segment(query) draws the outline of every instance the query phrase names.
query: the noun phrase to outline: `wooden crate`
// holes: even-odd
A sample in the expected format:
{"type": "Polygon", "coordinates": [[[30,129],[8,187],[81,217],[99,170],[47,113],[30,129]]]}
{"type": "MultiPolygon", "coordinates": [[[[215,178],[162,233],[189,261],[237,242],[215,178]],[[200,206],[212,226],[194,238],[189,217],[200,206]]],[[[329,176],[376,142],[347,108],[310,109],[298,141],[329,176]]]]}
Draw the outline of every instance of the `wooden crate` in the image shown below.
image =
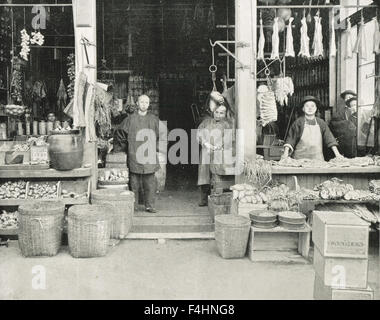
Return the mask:
{"type": "Polygon", "coordinates": [[[369,224],[350,212],[341,212],[313,211],[313,234],[312,239],[314,244],[320,251],[324,257],[335,257],[358,258],[368,258],[369,234],[369,224]]]}
{"type": "Polygon", "coordinates": [[[232,187],[235,183],[235,176],[226,175],[222,175],[212,174],[211,181],[211,193],[214,194],[219,194],[223,193],[224,190],[228,190],[229,192],[231,185],[232,187]]]}
{"type": "Polygon", "coordinates": [[[314,286],[314,299],[317,300],[374,300],[374,291],[369,286],[365,289],[346,289],[334,288],[330,286],[325,286],[323,280],[317,275],[315,275],[314,286]]]}
{"type": "Polygon", "coordinates": [[[303,230],[288,230],[281,227],[277,227],[272,229],[262,229],[254,227],[251,227],[248,248],[248,256],[251,261],[260,261],[262,256],[261,252],[270,252],[266,261],[271,261],[281,260],[281,257],[292,256],[296,253],[300,254],[303,258],[308,259],[310,246],[310,238],[311,228],[307,224],[303,230]]]}
{"type": "Polygon", "coordinates": [[[326,286],[331,286],[336,285],[338,281],[345,280],[345,287],[350,288],[366,289],[368,285],[368,259],[348,258],[334,258],[324,257],[317,247],[314,247],[314,268],[316,272],[326,286]]]}
{"type": "Polygon", "coordinates": [[[78,179],[74,181],[70,180],[64,180],[60,181],[59,196],[62,199],[72,199],[73,203],[78,202],[80,202],[89,203],[89,199],[91,190],[91,180],[87,179],[78,179]],[[72,197],[63,196],[62,191],[62,190],[66,190],[70,193],[75,193],[77,197],[70,198],[72,197]]]}

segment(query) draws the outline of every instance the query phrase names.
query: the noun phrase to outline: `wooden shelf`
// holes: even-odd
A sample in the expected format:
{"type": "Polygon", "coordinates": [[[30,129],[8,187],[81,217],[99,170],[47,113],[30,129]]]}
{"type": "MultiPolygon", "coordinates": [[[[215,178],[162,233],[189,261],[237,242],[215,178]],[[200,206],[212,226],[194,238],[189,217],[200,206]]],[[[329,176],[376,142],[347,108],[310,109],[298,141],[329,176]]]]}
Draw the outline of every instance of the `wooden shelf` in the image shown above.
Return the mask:
{"type": "Polygon", "coordinates": [[[313,204],[374,204],[379,205],[380,203],[380,201],[372,200],[326,200],[320,199],[322,200],[303,200],[303,202],[313,204]]]}
{"type": "Polygon", "coordinates": [[[61,201],[66,205],[78,205],[89,204],[89,198],[69,199],[71,198],[55,198],[51,199],[18,199],[0,200],[0,207],[5,206],[19,206],[25,204],[27,204],[39,201],[57,201],[57,200],[61,201]]]}
{"type": "Polygon", "coordinates": [[[38,170],[0,170],[0,179],[14,179],[37,178],[72,178],[91,177],[91,168],[80,168],[76,169],[67,171],[59,171],[54,169],[38,170]]]}
{"type": "Polygon", "coordinates": [[[368,174],[366,173],[371,173],[375,174],[376,173],[380,175],[380,166],[360,167],[354,167],[332,168],[315,168],[293,167],[288,167],[272,166],[272,174],[277,175],[285,175],[296,174],[300,175],[311,174],[346,174],[363,173],[368,174]]]}
{"type": "Polygon", "coordinates": [[[307,224],[305,224],[304,228],[296,230],[288,229],[282,228],[284,227],[278,226],[276,227],[271,229],[259,228],[252,226],[251,225],[251,230],[255,231],[253,232],[270,233],[277,233],[281,232],[288,233],[308,233],[312,231],[312,228],[307,224]]]}
{"type": "Polygon", "coordinates": [[[0,229],[0,236],[13,236],[18,235],[18,228],[16,229],[0,229]]]}

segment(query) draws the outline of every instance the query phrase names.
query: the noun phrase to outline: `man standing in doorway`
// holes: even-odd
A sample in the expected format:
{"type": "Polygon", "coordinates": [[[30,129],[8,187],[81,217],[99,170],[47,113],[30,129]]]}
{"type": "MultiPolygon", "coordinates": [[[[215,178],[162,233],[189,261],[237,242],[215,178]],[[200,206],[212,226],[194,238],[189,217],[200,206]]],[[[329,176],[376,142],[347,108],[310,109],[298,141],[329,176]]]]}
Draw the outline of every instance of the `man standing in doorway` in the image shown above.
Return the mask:
{"type": "Polygon", "coordinates": [[[116,151],[127,151],[128,159],[128,166],[130,173],[130,186],[135,195],[135,210],[139,202],[139,191],[141,187],[141,181],[144,192],[145,211],[152,213],[156,213],[155,205],[156,185],[155,172],[160,168],[157,155],[159,142],[159,119],[154,115],[148,111],[150,100],[148,96],[143,95],[138,98],[137,104],[138,110],[136,113],[132,114],[121,123],[119,127],[115,132],[114,142],[116,151]]]}

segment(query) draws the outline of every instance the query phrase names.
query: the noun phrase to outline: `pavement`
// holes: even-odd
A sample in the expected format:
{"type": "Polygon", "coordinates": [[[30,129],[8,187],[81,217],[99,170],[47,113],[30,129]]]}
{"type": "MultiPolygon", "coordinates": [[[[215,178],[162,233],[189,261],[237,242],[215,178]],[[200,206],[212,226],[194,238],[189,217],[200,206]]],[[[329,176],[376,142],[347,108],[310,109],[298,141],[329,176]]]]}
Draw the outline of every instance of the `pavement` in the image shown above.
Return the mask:
{"type": "MultiPolygon", "coordinates": [[[[314,270],[312,264],[252,263],[248,258],[233,260],[222,259],[218,254],[214,240],[168,240],[163,243],[152,240],[125,240],[111,248],[107,256],[102,258],[76,259],[71,257],[66,246],[62,247],[58,255],[54,257],[25,258],[21,256],[17,241],[11,241],[9,247],[0,247],[0,299],[60,299],[126,299],[135,300],[150,299],[154,300],[161,299],[189,299],[266,300],[270,299],[301,300],[313,299],[314,270]]],[[[369,282],[376,291],[376,299],[379,299],[379,263],[378,250],[374,249],[370,259],[369,282]]]]}

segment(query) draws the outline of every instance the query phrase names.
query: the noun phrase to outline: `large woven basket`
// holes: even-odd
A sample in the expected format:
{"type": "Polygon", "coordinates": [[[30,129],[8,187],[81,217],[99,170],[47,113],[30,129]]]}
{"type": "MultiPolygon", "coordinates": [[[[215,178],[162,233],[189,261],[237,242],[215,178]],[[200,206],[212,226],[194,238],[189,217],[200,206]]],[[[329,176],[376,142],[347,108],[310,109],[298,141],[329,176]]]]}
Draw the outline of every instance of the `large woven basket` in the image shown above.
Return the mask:
{"type": "Polygon", "coordinates": [[[133,222],[132,222],[134,210],[134,202],[135,200],[134,193],[130,191],[106,189],[101,190],[96,190],[92,192],[91,197],[91,203],[95,205],[112,205],[114,208],[112,219],[111,230],[111,238],[116,239],[121,239],[125,238],[128,234],[132,227],[133,222]]]}
{"type": "Polygon", "coordinates": [[[21,205],[19,208],[19,223],[18,242],[23,256],[27,257],[36,256],[53,256],[57,254],[61,244],[65,206],[62,202],[56,201],[40,201],[29,204],[21,205]]]}
{"type": "Polygon", "coordinates": [[[70,254],[76,258],[82,258],[101,257],[106,255],[110,239],[111,223],[113,206],[107,205],[77,205],[70,208],[68,214],[68,239],[70,254]]]}
{"type": "Polygon", "coordinates": [[[248,241],[251,222],[248,218],[236,215],[221,215],[216,217],[215,218],[215,238],[217,246],[218,251],[222,257],[226,259],[241,258],[245,257],[248,241]]]}
{"type": "Polygon", "coordinates": [[[230,191],[229,193],[225,193],[210,195],[208,198],[208,209],[211,217],[214,223],[214,221],[216,216],[220,215],[229,214],[230,214],[231,202],[232,193],[230,191]]]}

